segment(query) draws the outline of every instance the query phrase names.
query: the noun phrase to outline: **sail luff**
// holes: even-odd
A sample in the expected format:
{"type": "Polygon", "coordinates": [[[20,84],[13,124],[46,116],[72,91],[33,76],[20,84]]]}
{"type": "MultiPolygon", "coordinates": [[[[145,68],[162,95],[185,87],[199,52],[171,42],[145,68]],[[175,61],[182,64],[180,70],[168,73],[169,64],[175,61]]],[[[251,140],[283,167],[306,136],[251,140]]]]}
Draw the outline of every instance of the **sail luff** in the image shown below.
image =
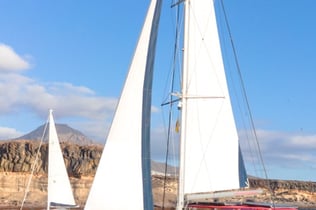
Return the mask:
{"type": "Polygon", "coordinates": [[[53,116],[53,112],[51,109],[49,112],[49,127],[48,160],[48,192],[47,205],[47,209],[49,209],[51,203],[74,206],[76,205],[73,195],[72,188],[69,179],[65,164],[60,146],[53,116]]]}
{"type": "Polygon", "coordinates": [[[147,55],[146,69],[145,74],[143,92],[142,130],[142,164],[143,186],[144,209],[149,210],[153,210],[152,182],[151,171],[150,135],[151,115],[152,88],[153,77],[155,56],[157,39],[158,33],[158,29],[162,4],[162,0],[157,0],[154,14],[152,22],[152,27],[150,36],[150,40],[147,55]]]}
{"type": "Polygon", "coordinates": [[[147,76],[152,73],[155,43],[161,4],[162,0],[152,0],[149,7],[146,17],[130,67],[112,123],[93,183],[84,209],[127,209],[136,210],[153,208],[151,189],[150,166],[149,137],[149,125],[142,126],[143,123],[150,123],[150,108],[151,90],[147,90],[147,88],[151,89],[151,81],[144,81],[148,79],[151,80],[151,75],[147,76]],[[146,92],[144,96],[144,88],[146,92]]]}

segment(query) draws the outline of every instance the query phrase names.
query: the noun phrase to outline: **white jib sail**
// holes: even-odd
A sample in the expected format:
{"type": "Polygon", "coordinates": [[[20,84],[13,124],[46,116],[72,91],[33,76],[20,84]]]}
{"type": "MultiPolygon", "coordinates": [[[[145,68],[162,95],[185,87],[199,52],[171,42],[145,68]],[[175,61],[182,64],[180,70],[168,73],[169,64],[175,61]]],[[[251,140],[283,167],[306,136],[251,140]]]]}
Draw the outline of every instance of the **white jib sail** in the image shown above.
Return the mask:
{"type": "Polygon", "coordinates": [[[210,192],[214,191],[233,189],[239,188],[239,153],[238,138],[229,96],[218,34],[213,0],[189,0],[185,2],[185,22],[183,74],[182,97],[181,150],[180,166],[182,173],[180,177],[183,194],[190,193],[210,192]]]}
{"type": "Polygon", "coordinates": [[[63,205],[68,205],[72,206],[76,205],[74,200],[73,193],[67,172],[60,145],[58,138],[54,120],[52,114],[53,110],[49,110],[49,142],[48,147],[49,151],[48,156],[48,205],[48,210],[51,203],[63,205]]]}
{"type": "Polygon", "coordinates": [[[121,95],[116,111],[106,142],[98,167],[85,207],[86,210],[107,209],[113,210],[118,209],[138,210],[143,209],[143,186],[141,148],[143,93],[144,80],[147,63],[147,57],[149,49],[149,45],[152,32],[152,25],[158,0],[152,0],[148,10],[146,18],[133,58],[121,95]]]}

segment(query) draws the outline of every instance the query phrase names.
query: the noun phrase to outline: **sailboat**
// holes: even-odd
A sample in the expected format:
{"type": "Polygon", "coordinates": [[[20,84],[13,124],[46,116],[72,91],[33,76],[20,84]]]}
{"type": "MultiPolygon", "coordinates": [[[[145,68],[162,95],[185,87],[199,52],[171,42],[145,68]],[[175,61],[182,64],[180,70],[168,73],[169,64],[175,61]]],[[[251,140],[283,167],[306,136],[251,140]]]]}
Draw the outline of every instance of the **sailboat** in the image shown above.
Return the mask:
{"type": "MultiPolygon", "coordinates": [[[[52,209],[59,209],[76,208],[78,207],[75,202],[72,189],[68,175],[60,146],[60,144],[57,133],[53,116],[53,110],[50,109],[49,111],[48,124],[49,122],[48,143],[48,176],[47,199],[47,210],[52,209]]],[[[22,210],[25,201],[27,196],[34,171],[38,157],[37,153],[35,162],[32,167],[32,172],[30,177],[28,183],[25,195],[20,209],[22,210]]],[[[40,148],[41,147],[43,140],[44,135],[43,136],[40,144],[40,148]]],[[[44,133],[45,134],[46,129],[47,125],[44,130],[44,133]]],[[[39,147],[38,153],[40,149],[39,147]]]]}
{"type": "Polygon", "coordinates": [[[53,110],[49,110],[49,137],[48,150],[49,148],[48,155],[48,186],[47,209],[50,209],[52,207],[56,209],[61,208],[63,209],[68,208],[72,208],[77,207],[74,198],[72,189],[61,150],[53,116],[53,110]]]}
{"type": "MultiPolygon", "coordinates": [[[[180,0],[174,7],[184,3],[185,14],[183,54],[182,87],[180,93],[176,94],[180,101],[181,112],[179,178],[177,210],[198,208],[219,209],[254,209],[258,210],[275,209],[276,205],[250,204],[219,205],[206,203],[209,199],[214,197],[214,192],[233,190],[247,187],[247,176],[241,152],[239,146],[237,131],[230,100],[223,63],[214,7],[214,0],[180,0]]],[[[150,117],[151,95],[155,50],[162,0],[151,0],[145,21],[113,120],[93,183],[85,206],[85,210],[100,209],[144,209],[149,210],[153,209],[150,159],[150,117]]],[[[288,207],[277,208],[285,210],[296,209],[288,207]]]]}

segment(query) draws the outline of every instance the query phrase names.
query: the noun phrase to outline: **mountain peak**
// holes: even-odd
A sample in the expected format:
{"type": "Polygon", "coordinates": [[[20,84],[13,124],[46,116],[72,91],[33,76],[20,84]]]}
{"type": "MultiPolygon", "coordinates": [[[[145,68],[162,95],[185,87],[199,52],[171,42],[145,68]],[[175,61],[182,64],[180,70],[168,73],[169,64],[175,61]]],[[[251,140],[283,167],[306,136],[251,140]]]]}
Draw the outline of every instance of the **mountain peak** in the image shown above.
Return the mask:
{"type": "MultiPolygon", "coordinates": [[[[56,128],[58,137],[60,142],[67,142],[82,145],[92,144],[94,141],[85,136],[84,134],[77,130],[72,128],[66,124],[59,124],[55,123],[56,128]]],[[[15,139],[16,140],[20,139],[31,140],[40,140],[44,137],[43,136],[45,130],[44,141],[47,141],[48,137],[47,138],[48,130],[48,125],[47,128],[45,123],[34,130],[22,136],[15,139]]]]}

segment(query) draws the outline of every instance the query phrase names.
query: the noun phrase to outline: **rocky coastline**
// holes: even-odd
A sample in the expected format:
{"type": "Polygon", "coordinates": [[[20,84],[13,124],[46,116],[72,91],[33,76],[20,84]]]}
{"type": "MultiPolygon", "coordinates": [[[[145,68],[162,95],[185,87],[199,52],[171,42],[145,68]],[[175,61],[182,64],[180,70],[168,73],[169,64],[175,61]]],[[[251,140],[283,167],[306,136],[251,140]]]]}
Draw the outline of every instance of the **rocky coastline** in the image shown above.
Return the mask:
{"type": "MultiPolygon", "coordinates": [[[[45,206],[47,192],[46,188],[47,184],[47,144],[44,143],[39,150],[39,141],[25,140],[16,140],[12,141],[2,141],[0,145],[0,209],[4,206],[16,207],[20,205],[25,196],[25,192],[37,152],[39,155],[38,162],[35,168],[29,191],[26,197],[25,205],[30,207],[45,206]]],[[[300,207],[301,208],[316,208],[316,182],[301,181],[273,180],[266,180],[258,178],[249,177],[249,183],[251,188],[259,188],[263,190],[262,194],[246,198],[242,197],[233,199],[229,198],[221,200],[224,202],[231,201],[243,202],[245,199],[263,202],[270,202],[272,198],[275,203],[283,203],[300,207]]],[[[61,145],[65,162],[74,192],[75,198],[77,202],[80,206],[84,206],[90,188],[102,153],[102,146],[97,144],[83,145],[63,142],[61,145]]],[[[170,176],[166,178],[157,173],[153,173],[152,180],[154,201],[157,208],[163,205],[167,208],[172,209],[175,205],[176,201],[177,181],[175,176],[170,176]],[[165,201],[162,200],[163,191],[165,191],[165,201]]],[[[126,172],[127,177],[129,172],[126,172]]]]}

